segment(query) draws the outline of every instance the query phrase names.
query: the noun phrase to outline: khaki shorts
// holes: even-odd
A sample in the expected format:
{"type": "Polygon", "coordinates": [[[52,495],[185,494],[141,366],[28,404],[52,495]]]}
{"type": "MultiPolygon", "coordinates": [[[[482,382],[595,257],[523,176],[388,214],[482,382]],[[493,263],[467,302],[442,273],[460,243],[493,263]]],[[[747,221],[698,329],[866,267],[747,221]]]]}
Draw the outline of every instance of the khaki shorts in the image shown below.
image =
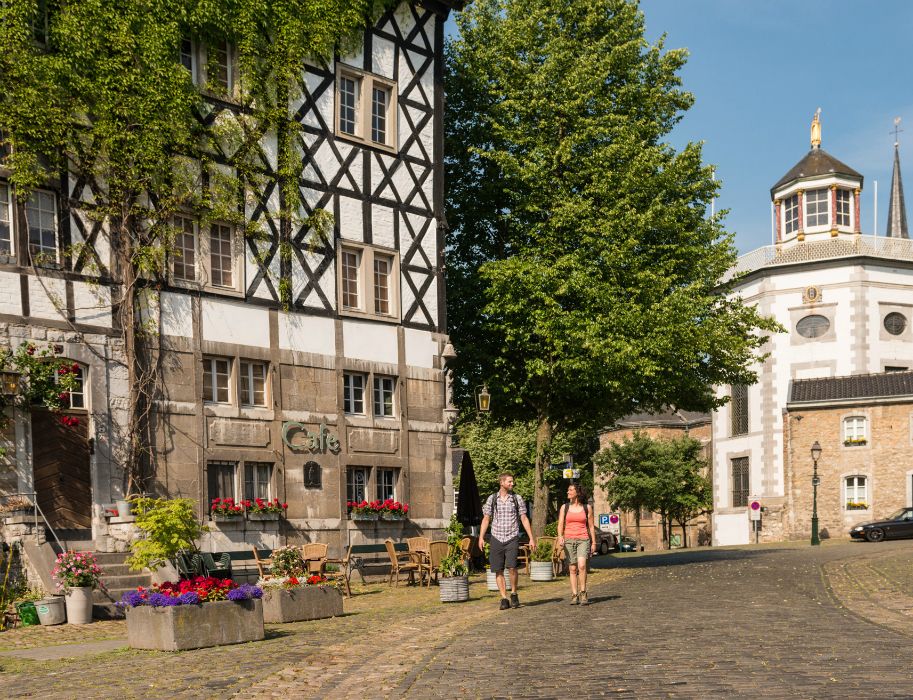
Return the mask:
{"type": "Polygon", "coordinates": [[[588,559],[590,554],[590,541],[588,537],[585,539],[567,539],[564,544],[568,563],[568,565],[576,565],[578,559],[588,559]]]}

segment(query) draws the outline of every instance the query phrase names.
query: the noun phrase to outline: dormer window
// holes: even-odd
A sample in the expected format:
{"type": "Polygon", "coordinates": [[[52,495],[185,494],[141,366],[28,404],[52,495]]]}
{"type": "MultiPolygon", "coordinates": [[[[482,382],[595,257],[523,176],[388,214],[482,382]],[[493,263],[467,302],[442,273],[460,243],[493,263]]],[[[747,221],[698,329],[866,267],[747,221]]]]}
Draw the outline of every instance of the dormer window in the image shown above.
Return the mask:
{"type": "Polygon", "coordinates": [[[817,189],[808,191],[805,196],[805,202],[806,228],[811,228],[829,225],[828,204],[828,195],[829,193],[827,189],[817,189]]]}
{"type": "Polygon", "coordinates": [[[785,230],[786,234],[796,233],[799,229],[799,200],[798,195],[793,195],[785,200],[784,214],[785,220],[785,230]]]}
{"type": "Polygon", "coordinates": [[[835,217],[837,226],[846,227],[851,227],[851,203],[852,193],[846,189],[838,189],[836,193],[836,208],[835,217]]]}

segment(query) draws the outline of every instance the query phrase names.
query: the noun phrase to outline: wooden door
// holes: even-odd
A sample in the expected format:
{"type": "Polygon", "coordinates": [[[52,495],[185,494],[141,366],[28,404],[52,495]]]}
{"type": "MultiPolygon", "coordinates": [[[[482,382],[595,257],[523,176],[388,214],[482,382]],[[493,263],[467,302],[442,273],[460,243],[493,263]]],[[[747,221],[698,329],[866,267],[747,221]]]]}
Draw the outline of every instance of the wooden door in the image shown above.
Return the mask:
{"type": "Polygon", "coordinates": [[[74,413],[80,424],[73,426],[62,425],[60,421],[61,415],[36,410],[31,413],[32,424],[33,466],[38,504],[52,527],[56,529],[90,528],[92,509],[90,463],[87,435],[87,417],[85,413],[74,413]]]}

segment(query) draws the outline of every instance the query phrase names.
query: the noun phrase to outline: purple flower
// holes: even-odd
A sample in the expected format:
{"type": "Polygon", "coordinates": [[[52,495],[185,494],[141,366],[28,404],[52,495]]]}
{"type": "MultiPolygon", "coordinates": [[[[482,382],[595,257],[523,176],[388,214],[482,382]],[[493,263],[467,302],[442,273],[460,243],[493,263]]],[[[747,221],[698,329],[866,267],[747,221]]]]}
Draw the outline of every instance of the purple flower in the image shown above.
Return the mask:
{"type": "Polygon", "coordinates": [[[124,593],[121,600],[117,604],[117,606],[122,608],[131,607],[131,608],[147,604],[147,602],[138,591],[129,591],[124,593]]]}
{"type": "Polygon", "coordinates": [[[166,607],[180,605],[180,601],[178,599],[163,593],[152,593],[148,599],[148,604],[154,607],[166,607]]]}
{"type": "Polygon", "coordinates": [[[239,587],[228,592],[227,596],[228,600],[236,601],[249,600],[254,598],[258,599],[262,597],[263,593],[262,589],[256,586],[248,584],[244,584],[239,587]]]}
{"type": "Polygon", "coordinates": [[[191,605],[200,603],[200,596],[195,592],[191,591],[180,595],[178,599],[182,605],[191,605]]]}

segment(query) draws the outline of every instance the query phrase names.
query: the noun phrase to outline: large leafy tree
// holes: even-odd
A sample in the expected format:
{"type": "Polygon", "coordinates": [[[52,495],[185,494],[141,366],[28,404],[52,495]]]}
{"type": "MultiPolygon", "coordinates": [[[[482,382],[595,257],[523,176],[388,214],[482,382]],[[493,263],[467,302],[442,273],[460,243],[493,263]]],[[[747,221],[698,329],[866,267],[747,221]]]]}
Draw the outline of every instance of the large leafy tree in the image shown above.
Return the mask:
{"type": "Polygon", "coordinates": [[[736,259],[732,239],[707,212],[717,185],[697,143],[676,151],[664,140],[694,99],[681,89],[679,75],[686,53],[645,41],[643,16],[635,2],[623,0],[478,0],[458,18],[459,36],[449,45],[447,82],[448,220],[452,228],[448,250],[449,319],[467,387],[488,381],[495,406],[511,417],[534,421],[537,427],[534,528],[540,532],[545,523],[547,494],[544,472],[555,431],[600,427],[623,415],[673,405],[694,410],[717,406],[712,385],[756,381],[752,367],[765,340],[761,332],[777,326],[725,293],[724,275],[736,259]]]}

